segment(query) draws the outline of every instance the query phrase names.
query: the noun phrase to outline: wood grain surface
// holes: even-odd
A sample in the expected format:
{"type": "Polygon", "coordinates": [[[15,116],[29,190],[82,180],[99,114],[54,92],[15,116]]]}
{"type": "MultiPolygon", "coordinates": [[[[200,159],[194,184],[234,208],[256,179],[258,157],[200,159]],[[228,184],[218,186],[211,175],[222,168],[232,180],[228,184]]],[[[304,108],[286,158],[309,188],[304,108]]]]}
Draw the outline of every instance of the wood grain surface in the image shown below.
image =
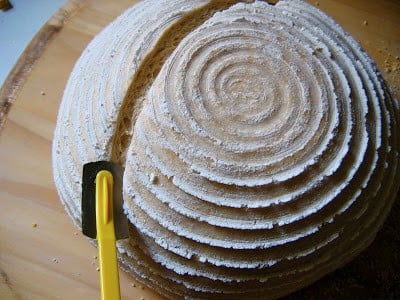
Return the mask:
{"type": "MultiPolygon", "coordinates": [[[[71,0],[48,21],[32,41],[12,71],[0,91],[0,295],[0,299],[95,299],[100,297],[97,251],[74,226],[59,201],[52,177],[51,146],[56,118],[64,87],[75,62],[91,39],[113,19],[137,1],[71,0]]],[[[351,264],[288,298],[293,299],[303,299],[327,297],[336,299],[363,295],[367,298],[400,298],[399,257],[397,253],[400,246],[399,198],[391,215],[374,243],[351,264]]],[[[400,1],[321,0],[309,2],[327,12],[359,42],[375,61],[396,96],[400,99],[400,1]]],[[[120,271],[122,299],[163,299],[152,291],[142,286],[127,274],[120,271]]]]}

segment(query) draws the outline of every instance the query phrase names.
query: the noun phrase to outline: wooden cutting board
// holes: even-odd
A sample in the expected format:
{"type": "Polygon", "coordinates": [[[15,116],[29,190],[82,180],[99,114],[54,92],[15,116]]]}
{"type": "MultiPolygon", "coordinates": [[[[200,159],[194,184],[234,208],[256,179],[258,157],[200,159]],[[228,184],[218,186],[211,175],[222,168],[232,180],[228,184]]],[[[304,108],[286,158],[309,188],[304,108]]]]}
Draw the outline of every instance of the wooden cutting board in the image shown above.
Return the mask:
{"type": "MultiPolygon", "coordinates": [[[[57,113],[64,87],[75,62],[91,39],[113,19],[137,1],[121,0],[117,1],[99,0],[70,0],[47,22],[28,47],[10,74],[0,92],[0,124],[2,128],[0,139],[0,299],[95,299],[100,297],[99,287],[97,251],[73,225],[59,201],[52,177],[51,156],[51,146],[57,113]]],[[[398,98],[400,89],[400,1],[352,0],[321,0],[309,2],[327,12],[357,39],[375,61],[398,98]]],[[[120,271],[122,299],[162,299],[152,291],[143,287],[127,274],[120,271]]],[[[329,280],[325,279],[308,288],[306,293],[297,293],[296,299],[307,297],[307,293],[322,297],[325,284],[335,280],[334,274],[329,280]]],[[[330,294],[334,296],[352,291],[343,285],[340,292],[330,294]]],[[[357,276],[362,277],[364,273],[361,269],[357,276]]],[[[396,231],[400,232],[398,225],[396,231]]]]}

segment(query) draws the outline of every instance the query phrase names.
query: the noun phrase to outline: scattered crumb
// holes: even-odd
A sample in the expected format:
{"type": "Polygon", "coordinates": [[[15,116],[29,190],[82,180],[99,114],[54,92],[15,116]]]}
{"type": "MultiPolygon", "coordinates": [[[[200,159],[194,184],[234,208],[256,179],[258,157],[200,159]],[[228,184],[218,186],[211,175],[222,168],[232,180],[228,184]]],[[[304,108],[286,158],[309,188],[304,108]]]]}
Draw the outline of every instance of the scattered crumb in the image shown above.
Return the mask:
{"type": "Polygon", "coordinates": [[[98,268],[97,266],[96,271],[98,271],[99,273],[100,269],[99,266],[98,268]]]}
{"type": "Polygon", "coordinates": [[[52,262],[57,263],[59,263],[59,260],[56,258],[52,258],[52,262]]]}
{"type": "Polygon", "coordinates": [[[98,257],[95,255],[94,254],[93,259],[97,260],[98,257]]]}
{"type": "Polygon", "coordinates": [[[377,46],[376,50],[381,54],[381,58],[380,69],[383,76],[389,85],[389,86],[393,93],[394,97],[400,98],[400,87],[398,79],[400,75],[400,58],[399,54],[400,48],[394,48],[392,47],[389,51],[388,45],[390,44],[386,41],[382,40],[377,46]]]}
{"type": "Polygon", "coordinates": [[[39,225],[37,223],[32,223],[32,228],[35,228],[39,225]]]}
{"type": "Polygon", "coordinates": [[[363,23],[363,25],[367,26],[368,25],[368,21],[366,20],[364,20],[363,23]]]}
{"type": "Polygon", "coordinates": [[[135,283],[131,283],[132,288],[133,287],[136,287],[136,284],[135,283]]]}
{"type": "Polygon", "coordinates": [[[78,234],[78,232],[74,232],[74,235],[77,236],[78,234]]]}
{"type": "Polygon", "coordinates": [[[45,95],[47,94],[43,91],[41,91],[40,93],[41,95],[45,95]]]}
{"type": "Polygon", "coordinates": [[[91,264],[94,265],[95,265],[95,262],[92,261],[91,264]]]}
{"type": "Polygon", "coordinates": [[[139,285],[139,288],[143,290],[144,288],[144,286],[143,285],[139,285]]]}
{"type": "Polygon", "coordinates": [[[140,300],[144,300],[145,299],[142,295],[140,298],[140,300]]]}
{"type": "Polygon", "coordinates": [[[318,1],[314,3],[316,4],[314,5],[319,6],[319,2],[318,1]]]}

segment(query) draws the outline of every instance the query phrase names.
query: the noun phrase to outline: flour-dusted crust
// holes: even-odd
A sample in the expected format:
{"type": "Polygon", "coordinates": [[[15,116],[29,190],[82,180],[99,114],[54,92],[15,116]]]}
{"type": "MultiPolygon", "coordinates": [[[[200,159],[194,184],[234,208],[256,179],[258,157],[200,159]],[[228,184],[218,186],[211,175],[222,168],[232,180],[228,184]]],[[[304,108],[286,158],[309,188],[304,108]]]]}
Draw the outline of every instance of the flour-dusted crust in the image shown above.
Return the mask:
{"type": "Polygon", "coordinates": [[[100,160],[112,160],[124,166],[124,207],[131,224],[131,238],[118,243],[119,255],[123,268],[160,293],[171,298],[248,298],[252,296],[277,298],[311,283],[349,261],[370,244],[387,215],[399,187],[399,111],[375,66],[354,40],[328,16],[304,2],[280,0],[275,6],[262,1],[216,1],[150,0],[141,2],[128,10],[94,39],[77,62],[66,87],[58,119],[53,148],[54,176],[61,199],[75,223],[80,227],[81,175],[83,163],[100,160]]]}

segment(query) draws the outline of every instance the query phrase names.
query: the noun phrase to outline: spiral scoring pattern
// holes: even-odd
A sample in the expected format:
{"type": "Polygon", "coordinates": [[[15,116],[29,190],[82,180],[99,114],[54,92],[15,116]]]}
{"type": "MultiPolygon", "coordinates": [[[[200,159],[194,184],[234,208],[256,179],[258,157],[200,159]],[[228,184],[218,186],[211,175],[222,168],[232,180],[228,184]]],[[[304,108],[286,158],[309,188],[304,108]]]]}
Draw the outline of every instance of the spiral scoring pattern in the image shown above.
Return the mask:
{"type": "MultiPolygon", "coordinates": [[[[125,268],[161,293],[168,296],[241,298],[256,295],[278,297],[305,286],[350,260],[371,242],[386,216],[398,189],[398,126],[398,108],[372,62],[353,39],[326,15],[302,1],[281,1],[274,6],[258,1],[249,4],[240,3],[215,14],[183,39],[165,63],[145,97],[143,106],[134,125],[133,135],[127,152],[124,179],[124,196],[126,213],[133,225],[131,239],[119,243],[120,258],[125,268]]],[[[76,194],[66,192],[68,184],[60,181],[60,165],[77,170],[79,161],[86,161],[85,151],[91,151],[89,142],[74,142],[86,147],[79,154],[60,132],[67,129],[59,121],[55,139],[55,178],[62,198],[73,216],[76,212],[76,194]]],[[[70,92],[82,93],[73,84],[83,72],[77,67],[67,88],[59,118],[68,118],[72,113],[70,92]]],[[[104,42],[110,34],[131,27],[124,16],[94,41],[104,42]]],[[[125,79],[112,69],[106,73],[111,85],[125,79]]],[[[89,133],[94,132],[100,118],[91,114],[92,119],[86,119],[89,133]]],[[[130,14],[139,14],[143,7],[152,12],[149,1],[130,10],[130,14]]],[[[94,155],[96,161],[111,154],[106,149],[94,155]]],[[[129,53],[121,59],[121,63],[138,54],[124,47],[129,53]]],[[[157,20],[154,27],[166,28],[165,20],[157,20]]],[[[176,8],[182,1],[160,1],[166,3],[176,8]]],[[[81,119],[72,122],[82,130],[81,119]]],[[[111,112],[118,111],[119,103],[111,112]]],[[[102,78],[101,85],[109,82],[102,78]]],[[[109,126],[107,119],[103,126],[109,126]]]]}

